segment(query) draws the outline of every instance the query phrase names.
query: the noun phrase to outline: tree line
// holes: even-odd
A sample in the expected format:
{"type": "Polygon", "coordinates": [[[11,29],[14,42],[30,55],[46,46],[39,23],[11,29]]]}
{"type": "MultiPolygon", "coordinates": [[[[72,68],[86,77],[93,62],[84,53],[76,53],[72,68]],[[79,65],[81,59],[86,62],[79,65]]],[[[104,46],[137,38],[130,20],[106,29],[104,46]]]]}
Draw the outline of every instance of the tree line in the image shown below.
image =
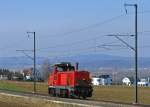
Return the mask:
{"type": "Polygon", "coordinates": [[[19,80],[23,80],[23,75],[19,72],[14,72],[8,69],[0,69],[0,75],[3,77],[7,77],[8,80],[12,80],[15,79],[19,80]]]}

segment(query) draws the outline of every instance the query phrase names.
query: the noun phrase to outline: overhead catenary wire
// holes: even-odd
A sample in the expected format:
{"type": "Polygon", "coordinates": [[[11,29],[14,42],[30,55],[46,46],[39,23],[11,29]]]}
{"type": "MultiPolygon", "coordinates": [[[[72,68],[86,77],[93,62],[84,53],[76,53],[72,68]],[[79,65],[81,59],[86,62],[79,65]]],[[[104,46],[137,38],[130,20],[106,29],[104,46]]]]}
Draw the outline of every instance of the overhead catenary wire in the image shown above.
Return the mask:
{"type": "MultiPolygon", "coordinates": [[[[112,47],[110,48],[115,47],[126,47],[126,46],[118,44],[115,44],[120,42],[116,40],[115,40],[113,41],[104,43],[100,45],[98,45],[92,48],[102,48],[108,50],[113,50],[109,48],[112,47]]],[[[44,50],[40,49],[42,50],[38,50],[36,51],[43,52],[51,52],[52,53],[56,51],[57,50],[53,51],[55,50],[51,51],[48,49],[52,49],[55,47],[49,47],[47,48],[42,49],[44,50]]],[[[80,42],[82,43],[84,41],[78,41],[72,44],[60,44],[60,46],[63,46],[68,47],[66,46],[70,47],[72,45],[76,45],[77,42],[81,43],[80,42]]],[[[58,52],[59,53],[63,53],[63,51],[57,51],[56,54],[58,52]]],[[[144,47],[143,45],[141,48],[144,47]]],[[[58,46],[57,44],[56,48],[58,46]]],[[[146,44],[147,48],[148,48],[148,47],[146,44]]],[[[88,42],[87,40],[86,42],[88,42]]],[[[90,40],[90,39],[89,38],[89,40],[90,40]]],[[[67,50],[68,52],[68,49],[67,50]]],[[[73,51],[73,50],[72,49],[72,51],[73,51]]]]}
{"type": "Polygon", "coordinates": [[[65,36],[69,36],[67,35],[75,33],[80,32],[94,28],[105,24],[118,19],[123,16],[125,15],[123,14],[119,15],[118,15],[111,18],[98,23],[92,24],[88,26],[87,26],[77,29],[69,31],[59,34],[55,34],[47,36],[43,36],[39,39],[41,39],[49,37],[58,37],[62,36],[60,37],[65,36]]]}
{"type": "Polygon", "coordinates": [[[21,43],[25,42],[25,38],[22,39],[17,41],[7,45],[3,47],[0,47],[0,49],[4,51],[9,49],[13,47],[17,47],[15,46],[18,45],[21,43]]]}
{"type": "MultiPolygon", "coordinates": [[[[101,37],[106,37],[106,35],[96,35],[98,36],[94,36],[94,37],[83,40],[77,41],[71,43],[67,43],[55,45],[47,47],[39,48],[38,47],[37,51],[41,51],[49,49],[51,49],[59,47],[66,47],[75,46],[76,45],[85,43],[90,41],[94,41],[96,39],[101,39],[101,37]]],[[[119,42],[116,40],[114,41],[112,42],[119,42]]],[[[110,43],[110,42],[109,41],[109,43],[110,43]]]]}
{"type": "MultiPolygon", "coordinates": [[[[118,15],[111,18],[98,23],[87,26],[82,28],[70,31],[59,34],[57,34],[46,36],[39,37],[36,39],[40,38],[41,39],[47,37],[55,37],[62,36],[60,37],[65,36],[66,36],[70,34],[79,32],[94,28],[108,23],[112,21],[116,20],[124,16],[127,16],[124,14],[120,14],[122,15],[118,15]]],[[[0,48],[6,50],[7,50],[15,46],[15,45],[23,42],[23,40],[19,40],[19,41],[15,43],[5,47],[0,48]]],[[[150,13],[150,10],[144,10],[146,11],[138,12],[138,14],[150,13]]],[[[143,32],[149,33],[150,31],[143,31],[138,33],[145,33],[143,32]]],[[[128,13],[128,15],[134,14],[132,13],[128,13]]]]}
{"type": "MultiPolygon", "coordinates": [[[[70,46],[83,43],[90,41],[93,41],[95,39],[101,38],[101,36],[106,36],[104,35],[99,35],[85,40],[81,40],[76,42],[68,43],[55,45],[47,47],[39,48],[36,50],[39,51],[44,50],[52,48],[56,48],[60,46],[70,46]]],[[[3,52],[8,50],[14,47],[16,47],[16,45],[20,45],[18,44],[22,43],[26,41],[25,38],[20,40],[19,40],[16,42],[10,44],[6,46],[0,48],[2,51],[3,49],[3,52]]],[[[146,33],[150,33],[150,31],[148,30],[143,31],[137,32],[143,36],[146,36],[142,34],[146,33]]],[[[128,35],[129,34],[133,34],[131,32],[129,33],[123,33],[128,35]]],[[[149,36],[148,34],[147,36],[149,36]]]]}
{"type": "MultiPolygon", "coordinates": [[[[85,27],[70,31],[59,34],[46,36],[38,37],[41,39],[47,37],[57,37],[62,36],[60,37],[65,36],[69,36],[67,35],[71,34],[83,31],[97,27],[108,23],[118,19],[124,16],[127,16],[124,14],[120,14],[122,15],[118,15],[111,18],[98,23],[87,26],[85,26],[85,27]]],[[[13,47],[17,44],[18,44],[22,43],[22,39],[21,42],[19,39],[18,43],[13,44],[15,45],[12,44],[8,46],[4,47],[1,48],[5,50],[3,51],[6,51],[13,47]]],[[[146,11],[138,12],[138,14],[150,13],[150,10],[144,10],[146,11]]],[[[150,31],[146,30],[148,31],[144,31],[138,33],[149,33],[150,31]]],[[[49,49],[47,48],[57,47],[58,45],[50,47],[42,47],[46,49],[46,48],[49,49]]],[[[73,45],[73,43],[71,44],[72,43],[68,43],[69,45],[73,45]]],[[[132,13],[128,13],[128,15],[134,14],[132,13]]],[[[64,43],[64,46],[67,46],[67,44],[65,45],[64,43]]],[[[80,43],[80,41],[78,42],[76,43],[80,43]]],[[[81,41],[82,42],[85,42],[83,41],[85,40],[81,41]]],[[[85,41],[86,43],[86,40],[85,41]]]]}
{"type": "MultiPolygon", "coordinates": [[[[75,52],[80,53],[79,51],[82,50],[80,51],[93,49],[93,52],[96,47],[97,49],[100,48],[106,50],[110,51],[109,50],[111,51],[116,49],[117,50],[123,50],[128,49],[127,46],[119,44],[118,45],[119,41],[116,42],[116,41],[117,40],[113,41],[105,43],[99,45],[93,46],[89,49],[90,48],[84,48],[75,50],[73,49],[70,50],[68,49],[64,51],[59,51],[61,50],[57,51],[56,50],[54,51],[49,51],[51,50],[48,51],[48,49],[53,49],[51,48],[47,48],[47,50],[46,51],[42,50],[38,50],[41,52],[48,52],[55,54],[54,56],[64,55],[62,54],[65,53],[69,55],[69,54],[71,50],[73,54],[73,51],[75,56],[75,52]],[[61,54],[56,54],[59,53],[61,54]]],[[[143,46],[139,46],[139,48],[144,48],[142,47],[146,48],[149,48],[149,45],[145,45],[143,46]]],[[[133,36],[124,36],[127,38],[131,37],[133,36]]],[[[70,45],[66,44],[66,46],[69,46],[70,48],[71,43],[70,45]]],[[[77,41],[80,42],[84,42],[82,41],[77,41]]],[[[72,44],[77,45],[75,43],[72,44]]],[[[105,36],[107,35],[102,35],[105,36]]],[[[65,44],[63,45],[65,46],[65,44]]]]}
{"type": "MultiPolygon", "coordinates": [[[[101,38],[102,36],[106,36],[107,35],[103,35],[97,34],[97,36],[92,37],[88,39],[76,41],[71,43],[64,43],[51,46],[39,48],[38,47],[37,51],[42,51],[43,50],[55,48],[65,46],[66,47],[75,45],[80,44],[82,44],[86,42],[93,41],[93,40],[101,38]]],[[[147,31],[143,31],[137,32],[143,36],[142,34],[145,33],[150,33],[150,31],[146,30],[147,31]]],[[[129,32],[131,33],[123,33],[123,35],[127,35],[132,34],[134,33],[129,32]]],[[[133,36],[135,35],[131,35],[133,36]]]]}
{"type": "MultiPolygon", "coordinates": [[[[93,50],[93,53],[95,48],[99,49],[108,50],[113,50],[109,47],[103,45],[111,44],[110,45],[114,43],[117,43],[116,40],[114,41],[104,43],[94,46],[87,47],[81,48],[75,49],[77,50],[73,49],[68,49],[61,51],[60,50],[56,51],[49,51],[51,50],[47,51],[39,51],[42,52],[47,52],[45,53],[50,52],[52,54],[56,54],[52,56],[55,56],[64,55],[65,52],[67,55],[71,55],[69,54],[71,53],[75,55],[76,52],[79,53],[86,50],[93,50]],[[58,53],[59,53],[59,54],[58,55],[58,53]]],[[[50,56],[51,56],[51,55],[50,54],[50,56]]]]}
{"type": "MultiPolygon", "coordinates": [[[[52,37],[53,36],[54,37],[61,36],[59,35],[64,36],[74,33],[79,32],[93,28],[97,26],[100,26],[106,23],[110,22],[119,18],[123,16],[123,14],[121,15],[119,15],[111,18],[102,22],[90,25],[79,29],[66,32],[65,32],[61,34],[57,34],[49,36],[44,36],[47,37],[52,37]]],[[[15,45],[11,44],[10,47],[4,47],[1,49],[6,49],[7,50],[11,48],[16,45],[17,44],[19,44],[19,42],[22,43],[21,41],[19,41],[15,43],[15,45]]],[[[42,38],[38,37],[41,39],[44,37],[42,35],[42,38]]],[[[54,47],[56,47],[55,45],[54,47]]],[[[37,48],[37,50],[38,50],[38,49],[37,48]]]]}
{"type": "MultiPolygon", "coordinates": [[[[60,37],[69,36],[71,34],[84,31],[87,30],[92,29],[96,27],[98,27],[113,21],[118,19],[124,16],[131,15],[135,13],[133,12],[131,12],[127,14],[121,14],[108,19],[101,22],[100,22],[86,26],[78,29],[73,30],[58,34],[51,34],[53,35],[38,37],[41,39],[45,39],[43,38],[47,39],[49,37],[60,37]]],[[[150,10],[146,10],[144,11],[138,12],[138,14],[150,13],[150,10]]]]}
{"type": "MultiPolygon", "coordinates": [[[[52,53],[46,56],[49,57],[55,57],[68,56],[72,56],[80,54],[84,54],[95,53],[95,49],[94,51],[95,48],[99,49],[97,51],[100,52],[100,51],[98,51],[100,48],[102,50],[109,51],[113,51],[117,50],[115,51],[122,50],[128,50],[128,48],[126,46],[120,45],[121,46],[117,45],[110,45],[106,46],[108,45],[104,46],[103,45],[101,46],[102,45],[98,45],[96,46],[90,47],[74,50],[68,50],[70,49],[66,50],[57,52],[50,52],[52,53]]],[[[139,50],[141,47],[141,49],[146,48],[150,48],[150,45],[147,45],[143,46],[139,46],[139,50]]],[[[51,51],[45,51],[46,53],[51,51]]]]}
{"type": "Polygon", "coordinates": [[[114,50],[112,51],[117,50],[124,50],[127,48],[119,48],[115,49],[104,47],[100,47],[100,45],[95,47],[93,46],[94,47],[90,47],[79,49],[75,51],[70,51],[68,50],[55,53],[56,52],[51,53],[51,55],[47,55],[47,57],[59,57],[64,56],[62,57],[68,56],[66,57],[71,56],[72,56],[80,54],[84,54],[85,55],[86,54],[95,53],[95,49],[94,51],[95,48],[99,49],[108,50],[106,51],[110,51],[114,50]]]}
{"type": "Polygon", "coordinates": [[[69,47],[74,45],[81,44],[86,43],[84,42],[95,41],[93,40],[98,39],[102,37],[103,36],[105,35],[97,35],[97,36],[83,40],[81,40],[69,43],[61,44],[56,45],[42,48],[37,49],[37,51],[39,51],[47,49],[56,48],[61,46],[61,47],[65,46],[69,46],[69,47]]]}

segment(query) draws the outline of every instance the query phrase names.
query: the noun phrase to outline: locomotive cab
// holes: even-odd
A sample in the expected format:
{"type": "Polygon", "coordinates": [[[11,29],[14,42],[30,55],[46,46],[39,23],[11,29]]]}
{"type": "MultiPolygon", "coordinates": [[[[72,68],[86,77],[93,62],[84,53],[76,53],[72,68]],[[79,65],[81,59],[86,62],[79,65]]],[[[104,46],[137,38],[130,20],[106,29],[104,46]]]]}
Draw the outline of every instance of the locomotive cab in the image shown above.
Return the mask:
{"type": "Polygon", "coordinates": [[[54,65],[56,70],[60,71],[58,72],[64,71],[62,72],[67,71],[74,71],[75,69],[75,67],[70,64],[72,63],[65,62],[61,62],[63,63],[56,64],[54,65]]]}

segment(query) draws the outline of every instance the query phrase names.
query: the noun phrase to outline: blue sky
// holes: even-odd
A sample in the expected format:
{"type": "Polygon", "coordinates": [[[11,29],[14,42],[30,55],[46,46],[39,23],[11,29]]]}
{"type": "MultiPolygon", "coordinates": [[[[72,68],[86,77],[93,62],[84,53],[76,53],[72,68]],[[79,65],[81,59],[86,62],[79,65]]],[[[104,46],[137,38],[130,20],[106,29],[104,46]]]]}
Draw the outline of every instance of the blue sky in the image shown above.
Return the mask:
{"type": "MultiPolygon", "coordinates": [[[[61,56],[68,56],[82,54],[104,54],[124,56],[133,56],[134,54],[131,50],[125,47],[107,47],[103,48],[101,45],[105,44],[112,45],[122,45],[122,43],[117,40],[113,37],[109,37],[104,35],[113,34],[134,34],[134,7],[127,7],[128,13],[129,14],[125,14],[124,3],[138,3],[138,31],[143,33],[139,33],[139,56],[149,57],[150,49],[150,43],[149,45],[150,37],[150,32],[145,32],[150,30],[150,25],[149,21],[150,17],[150,6],[149,8],[150,0],[12,0],[1,0],[0,3],[0,37],[1,35],[0,44],[1,53],[0,51],[0,57],[15,56],[23,56],[22,52],[18,52],[15,50],[22,49],[33,49],[33,39],[31,36],[29,39],[26,33],[28,31],[36,31],[37,55],[40,56],[50,57],[61,56]]],[[[122,39],[126,41],[131,45],[134,45],[134,37],[123,37],[122,39]]],[[[30,52],[27,54],[32,55],[30,52]]]]}

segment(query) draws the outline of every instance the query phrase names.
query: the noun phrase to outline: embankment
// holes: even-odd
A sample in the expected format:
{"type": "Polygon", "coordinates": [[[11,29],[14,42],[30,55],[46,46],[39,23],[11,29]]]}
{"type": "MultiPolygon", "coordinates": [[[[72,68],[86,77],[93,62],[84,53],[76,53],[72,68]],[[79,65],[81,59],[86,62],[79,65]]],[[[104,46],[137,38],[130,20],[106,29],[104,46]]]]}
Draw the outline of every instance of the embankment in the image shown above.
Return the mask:
{"type": "Polygon", "coordinates": [[[39,97],[38,95],[36,96],[37,95],[32,96],[20,95],[13,94],[0,92],[0,107],[138,107],[134,105],[127,105],[111,103],[104,102],[100,102],[90,103],[92,101],[90,101],[86,103],[86,101],[82,100],[77,100],[75,99],[67,100],[65,102],[64,98],[61,102],[61,100],[57,101],[53,99],[49,99],[48,97],[39,97]]]}

